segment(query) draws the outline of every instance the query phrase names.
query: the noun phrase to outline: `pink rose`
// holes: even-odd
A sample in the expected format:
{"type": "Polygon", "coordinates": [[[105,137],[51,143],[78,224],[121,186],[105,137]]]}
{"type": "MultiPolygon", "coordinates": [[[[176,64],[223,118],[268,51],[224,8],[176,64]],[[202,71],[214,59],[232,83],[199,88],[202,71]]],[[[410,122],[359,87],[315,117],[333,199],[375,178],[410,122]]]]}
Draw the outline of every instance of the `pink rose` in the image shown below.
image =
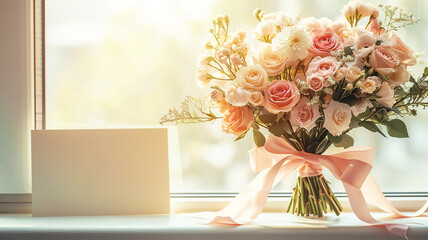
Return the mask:
{"type": "Polygon", "coordinates": [[[375,46],[374,49],[371,54],[369,60],[369,64],[378,72],[382,74],[388,74],[394,72],[395,67],[399,64],[399,59],[397,55],[394,51],[393,49],[384,47],[382,46],[375,46]]]}
{"type": "Polygon", "coordinates": [[[310,64],[306,73],[307,77],[313,74],[316,74],[323,78],[326,82],[328,78],[328,77],[332,77],[336,72],[338,68],[338,64],[337,60],[333,57],[329,56],[323,58],[318,56],[318,57],[313,58],[310,64]]]}
{"type": "Polygon", "coordinates": [[[298,88],[296,84],[292,82],[288,81],[284,81],[274,80],[270,84],[265,91],[265,100],[264,107],[270,112],[275,114],[279,112],[288,112],[296,105],[300,98],[300,93],[298,88]]]}
{"type": "Polygon", "coordinates": [[[224,116],[222,122],[222,128],[224,132],[239,135],[248,130],[252,123],[254,119],[254,115],[252,111],[245,107],[238,107],[232,106],[224,112],[224,116]]]}
{"type": "Polygon", "coordinates": [[[352,116],[351,107],[347,104],[335,101],[332,100],[324,111],[325,119],[324,124],[323,126],[334,136],[340,136],[343,132],[344,131],[348,129],[351,121],[352,116]]]}
{"type": "Polygon", "coordinates": [[[397,35],[393,34],[391,34],[390,39],[393,43],[392,47],[397,55],[401,63],[407,66],[411,66],[416,64],[416,58],[414,57],[414,53],[397,35]]]}
{"type": "Polygon", "coordinates": [[[355,54],[359,56],[360,58],[364,58],[368,56],[373,50],[376,42],[378,40],[369,32],[364,32],[360,34],[357,37],[354,48],[355,48],[355,54]]]}
{"type": "Polygon", "coordinates": [[[396,68],[395,72],[387,75],[390,81],[389,82],[389,83],[391,87],[395,87],[400,85],[410,80],[410,75],[408,71],[407,72],[407,68],[405,65],[401,64],[396,68]]]}
{"type": "Polygon", "coordinates": [[[372,21],[369,26],[369,30],[374,33],[374,34],[379,35],[383,34],[385,31],[384,29],[381,29],[379,22],[380,21],[376,18],[374,19],[372,19],[372,21]]]}
{"type": "Polygon", "coordinates": [[[391,108],[396,101],[396,100],[394,97],[394,91],[391,87],[387,82],[383,82],[380,89],[376,94],[376,95],[380,97],[375,99],[378,103],[386,107],[387,107],[391,108]]]}
{"type": "Polygon", "coordinates": [[[307,83],[309,86],[309,88],[315,91],[319,91],[323,88],[325,79],[316,74],[313,74],[308,77],[307,78],[307,83]]]}
{"type": "Polygon", "coordinates": [[[312,41],[312,45],[310,48],[310,50],[314,55],[319,56],[325,57],[326,56],[331,56],[331,51],[335,51],[339,50],[342,46],[341,38],[330,28],[326,28],[325,30],[314,30],[312,33],[313,37],[312,41]]]}
{"type": "Polygon", "coordinates": [[[315,122],[320,116],[319,109],[319,105],[315,105],[309,106],[308,103],[309,102],[308,98],[304,97],[299,102],[291,111],[290,122],[294,128],[301,127],[302,127],[309,131],[314,127],[316,126],[315,122]]]}

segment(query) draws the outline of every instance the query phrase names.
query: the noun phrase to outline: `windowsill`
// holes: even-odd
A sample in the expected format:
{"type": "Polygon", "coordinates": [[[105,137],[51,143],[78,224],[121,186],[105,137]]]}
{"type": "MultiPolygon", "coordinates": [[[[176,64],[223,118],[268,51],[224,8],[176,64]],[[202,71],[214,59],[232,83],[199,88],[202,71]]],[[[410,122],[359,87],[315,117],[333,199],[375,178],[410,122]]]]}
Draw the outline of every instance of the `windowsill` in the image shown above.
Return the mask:
{"type": "MultiPolygon", "coordinates": [[[[339,217],[329,213],[326,217],[320,219],[296,217],[289,214],[277,213],[262,213],[253,224],[237,227],[212,227],[198,223],[197,219],[183,215],[120,216],[62,217],[52,217],[34,218],[29,214],[0,214],[0,239],[100,239],[104,240],[135,239],[225,239],[243,239],[247,240],[256,239],[291,239],[295,240],[316,238],[317,239],[374,239],[378,240],[385,239],[394,239],[384,228],[372,227],[359,221],[353,213],[346,212],[339,217]]],[[[425,239],[428,235],[428,218],[399,219],[394,221],[412,223],[412,226],[408,233],[409,239],[425,239]]],[[[373,213],[374,217],[381,218],[389,215],[381,213],[373,213]]]]}

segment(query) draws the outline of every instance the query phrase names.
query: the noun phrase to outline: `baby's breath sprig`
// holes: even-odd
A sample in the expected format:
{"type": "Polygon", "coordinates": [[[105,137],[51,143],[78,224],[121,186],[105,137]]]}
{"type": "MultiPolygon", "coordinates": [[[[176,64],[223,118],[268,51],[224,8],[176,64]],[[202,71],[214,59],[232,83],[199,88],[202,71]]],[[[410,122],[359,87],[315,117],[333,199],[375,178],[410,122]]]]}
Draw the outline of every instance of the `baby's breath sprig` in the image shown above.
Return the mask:
{"type": "Polygon", "coordinates": [[[176,107],[170,108],[167,114],[163,115],[159,123],[162,125],[165,123],[186,124],[205,122],[211,122],[222,118],[215,115],[212,110],[216,108],[215,104],[209,97],[205,96],[201,96],[197,98],[192,96],[187,96],[180,104],[178,108],[176,107]]]}
{"type": "Polygon", "coordinates": [[[384,12],[385,16],[384,21],[381,21],[380,23],[383,29],[387,32],[392,31],[396,31],[400,28],[408,26],[416,23],[420,21],[420,18],[415,18],[413,14],[407,12],[402,8],[397,6],[391,5],[387,5],[379,4],[379,8],[384,12]]]}

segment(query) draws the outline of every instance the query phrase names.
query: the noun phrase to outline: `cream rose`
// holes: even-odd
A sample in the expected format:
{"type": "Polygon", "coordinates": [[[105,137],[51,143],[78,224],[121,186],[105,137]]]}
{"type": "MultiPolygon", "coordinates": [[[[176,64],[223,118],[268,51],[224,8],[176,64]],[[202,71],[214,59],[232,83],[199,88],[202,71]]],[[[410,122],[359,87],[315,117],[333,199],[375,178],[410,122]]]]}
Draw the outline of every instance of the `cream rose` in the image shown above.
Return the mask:
{"type": "Polygon", "coordinates": [[[343,67],[339,68],[333,76],[333,80],[337,82],[338,82],[345,78],[346,75],[348,70],[346,67],[343,67]]]}
{"type": "Polygon", "coordinates": [[[332,77],[336,72],[338,68],[338,64],[336,59],[335,58],[330,56],[326,57],[322,57],[324,58],[318,56],[318,57],[313,58],[310,64],[306,73],[307,76],[314,74],[316,74],[321,77],[326,81],[328,77],[332,77]]]}
{"type": "Polygon", "coordinates": [[[245,106],[248,102],[250,93],[244,89],[240,87],[236,87],[232,85],[228,87],[225,94],[226,94],[226,99],[225,97],[226,102],[227,102],[234,106],[245,106]]]}
{"type": "Polygon", "coordinates": [[[316,74],[313,74],[307,77],[307,83],[310,89],[314,90],[315,91],[319,91],[323,88],[325,79],[316,74]]]}
{"type": "Polygon", "coordinates": [[[383,82],[380,89],[376,94],[376,95],[380,97],[375,99],[378,103],[386,107],[387,107],[391,108],[396,101],[396,100],[394,97],[394,91],[389,85],[387,82],[383,82]]]}
{"type": "Polygon", "coordinates": [[[224,112],[224,114],[222,122],[222,128],[224,132],[239,135],[243,133],[248,130],[252,123],[254,119],[254,115],[252,111],[245,107],[240,107],[232,106],[224,112]]]}
{"type": "Polygon", "coordinates": [[[339,50],[342,46],[341,38],[330,28],[326,28],[328,29],[320,30],[320,29],[312,31],[312,44],[310,48],[310,50],[314,55],[323,57],[327,56],[331,56],[331,51],[335,51],[339,50]]]}
{"type": "Polygon", "coordinates": [[[371,54],[369,60],[369,64],[378,72],[382,74],[388,74],[394,72],[394,68],[399,64],[399,60],[397,55],[392,48],[390,48],[384,47],[380,45],[381,46],[375,46],[374,49],[371,54]]]}
{"type": "Polygon", "coordinates": [[[389,82],[390,86],[394,88],[395,87],[400,85],[410,80],[410,75],[408,71],[407,72],[407,67],[404,65],[402,64],[398,66],[394,73],[392,73],[387,75],[390,81],[389,82]]]}
{"type": "Polygon", "coordinates": [[[218,102],[223,99],[223,95],[219,90],[215,89],[211,91],[210,97],[212,101],[217,102],[218,102]]]}
{"type": "Polygon", "coordinates": [[[350,106],[344,103],[339,102],[332,100],[324,111],[325,118],[324,125],[323,125],[333,136],[337,136],[341,135],[344,131],[348,129],[351,121],[352,115],[350,106]]]}
{"type": "Polygon", "coordinates": [[[363,81],[360,87],[361,91],[365,93],[371,94],[372,93],[376,90],[376,81],[373,80],[369,78],[367,78],[367,79],[363,81]]]}
{"type": "Polygon", "coordinates": [[[279,57],[276,53],[272,53],[272,46],[269,44],[264,47],[260,52],[259,57],[259,62],[260,64],[266,72],[268,76],[275,76],[279,74],[284,70],[285,66],[285,60],[287,59],[279,57]]]}
{"type": "Polygon", "coordinates": [[[362,71],[359,67],[355,66],[352,66],[348,67],[348,70],[346,74],[345,79],[350,83],[354,83],[360,76],[362,72],[362,71]]]}
{"type": "Polygon", "coordinates": [[[304,97],[299,102],[291,111],[290,114],[290,122],[294,128],[302,127],[309,131],[314,127],[316,126],[315,122],[320,116],[319,109],[319,105],[315,105],[309,106],[308,103],[309,102],[308,98],[304,97]]]}
{"type": "Polygon", "coordinates": [[[252,65],[246,66],[237,71],[236,78],[237,83],[245,89],[247,90],[254,91],[263,91],[267,86],[269,82],[268,81],[267,74],[263,68],[260,64],[254,64],[256,65],[252,65]]]}
{"type": "Polygon", "coordinates": [[[252,92],[251,94],[250,92],[249,101],[250,103],[256,106],[263,104],[264,100],[264,98],[261,92],[252,92]]]}
{"type": "Polygon", "coordinates": [[[279,81],[275,80],[271,82],[265,91],[265,100],[264,107],[270,112],[275,114],[279,112],[288,112],[296,105],[300,98],[300,93],[298,88],[296,84],[292,82],[283,80],[279,81]]]}

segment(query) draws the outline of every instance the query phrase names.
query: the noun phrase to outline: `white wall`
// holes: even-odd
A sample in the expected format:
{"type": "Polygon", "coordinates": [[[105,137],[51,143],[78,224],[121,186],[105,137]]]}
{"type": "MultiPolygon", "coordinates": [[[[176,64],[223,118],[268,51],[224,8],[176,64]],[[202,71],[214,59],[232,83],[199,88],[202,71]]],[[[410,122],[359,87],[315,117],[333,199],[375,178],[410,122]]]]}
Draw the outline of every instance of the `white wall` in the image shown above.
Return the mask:
{"type": "Polygon", "coordinates": [[[0,193],[26,193],[31,192],[29,148],[30,144],[29,138],[30,134],[32,105],[31,104],[31,71],[32,67],[31,54],[31,15],[32,9],[30,0],[0,0],[0,193]]]}

